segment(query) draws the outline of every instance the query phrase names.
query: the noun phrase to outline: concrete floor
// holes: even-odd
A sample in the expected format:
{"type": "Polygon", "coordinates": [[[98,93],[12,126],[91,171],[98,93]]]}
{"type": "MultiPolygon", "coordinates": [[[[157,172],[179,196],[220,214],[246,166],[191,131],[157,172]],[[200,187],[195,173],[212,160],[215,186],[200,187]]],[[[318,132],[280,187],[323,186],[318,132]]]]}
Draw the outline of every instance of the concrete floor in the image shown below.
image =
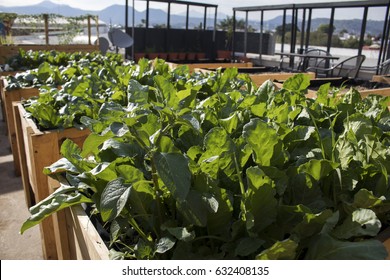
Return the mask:
{"type": "Polygon", "coordinates": [[[0,108],[0,260],[42,260],[43,258],[39,227],[37,226],[27,231],[22,235],[18,233],[24,221],[29,217],[29,213],[25,201],[21,177],[15,177],[14,172],[13,158],[8,139],[6,135],[6,124],[3,119],[0,108]]]}

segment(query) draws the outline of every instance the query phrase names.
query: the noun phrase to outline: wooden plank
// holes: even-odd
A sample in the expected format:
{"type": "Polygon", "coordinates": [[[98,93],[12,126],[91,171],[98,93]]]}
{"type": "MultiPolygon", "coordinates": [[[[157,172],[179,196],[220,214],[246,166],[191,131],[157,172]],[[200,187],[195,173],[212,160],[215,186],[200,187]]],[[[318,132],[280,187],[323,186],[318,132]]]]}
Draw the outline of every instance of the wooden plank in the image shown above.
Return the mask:
{"type": "Polygon", "coordinates": [[[211,69],[225,68],[240,67],[249,67],[247,68],[253,67],[253,64],[250,62],[230,63],[226,63],[220,62],[222,63],[195,63],[187,64],[191,72],[195,70],[196,68],[211,69]]]}
{"type": "MultiPolygon", "coordinates": [[[[1,93],[4,104],[4,108],[5,112],[4,111],[5,118],[7,125],[7,131],[9,142],[11,146],[11,150],[13,155],[13,158],[16,159],[19,157],[18,153],[16,137],[16,129],[13,111],[13,102],[18,101],[39,95],[39,88],[25,88],[17,89],[9,91],[3,87],[1,93]]],[[[18,176],[21,174],[19,162],[18,160],[14,160],[14,167],[15,175],[18,176]]],[[[6,81],[3,79],[3,85],[6,86],[6,81]]]]}
{"type": "MultiPolygon", "coordinates": [[[[2,120],[5,121],[6,121],[5,110],[4,104],[3,89],[4,88],[3,81],[3,77],[0,77],[0,101],[2,113],[2,120]]],[[[6,132],[7,134],[7,131],[6,132]]]]}
{"type": "Polygon", "coordinates": [[[360,93],[362,97],[366,97],[371,94],[374,94],[384,96],[390,96],[390,88],[380,88],[382,89],[378,89],[364,90],[360,91],[360,93]]]}
{"type": "Polygon", "coordinates": [[[28,208],[32,207],[35,203],[35,196],[29,180],[24,143],[23,134],[23,130],[21,122],[21,119],[19,111],[19,106],[21,106],[20,102],[13,102],[13,113],[15,121],[16,139],[18,152],[17,154],[18,158],[14,158],[14,161],[18,161],[18,165],[20,166],[20,170],[21,174],[23,187],[24,191],[25,200],[28,208]]]}
{"type": "MultiPolygon", "coordinates": [[[[270,80],[272,81],[275,80],[281,81],[286,80],[291,77],[297,74],[298,73],[264,73],[262,74],[251,74],[249,75],[253,82],[258,86],[262,85],[265,81],[270,80]]],[[[304,76],[308,76],[311,79],[315,79],[315,73],[309,72],[307,73],[303,73],[306,75],[304,76]]]]}
{"type": "MultiPolygon", "coordinates": [[[[4,72],[0,72],[0,102],[2,111],[2,115],[3,121],[6,121],[6,117],[4,111],[5,113],[4,100],[3,94],[4,84],[3,86],[4,81],[7,76],[12,76],[20,72],[21,71],[2,71],[4,72]]],[[[7,131],[6,132],[7,134],[7,131]]]]}
{"type": "Polygon", "coordinates": [[[84,211],[81,206],[72,206],[66,214],[67,215],[68,231],[70,235],[69,241],[72,241],[71,245],[72,259],[93,260],[109,260],[109,251],[107,247],[96,230],[96,229],[89,218],[84,211]]]}
{"type": "Polygon", "coordinates": [[[373,75],[372,79],[370,80],[373,82],[377,82],[381,83],[390,84],[390,76],[386,75],[387,76],[379,75],[373,75]]]}
{"type": "Polygon", "coordinates": [[[75,44],[68,45],[0,45],[0,64],[5,64],[9,58],[18,54],[20,48],[26,51],[30,50],[37,51],[55,50],[57,51],[70,53],[77,52],[88,52],[99,51],[99,45],[75,44]]]}
{"type": "Polygon", "coordinates": [[[191,63],[181,64],[169,62],[167,62],[171,70],[172,69],[173,69],[183,65],[187,65],[189,68],[190,72],[194,72],[197,69],[211,69],[224,68],[235,67],[239,68],[240,67],[244,68],[245,67],[249,68],[253,66],[252,62],[229,63],[221,62],[217,62],[211,63],[213,62],[207,63],[191,63]]]}
{"type": "Polygon", "coordinates": [[[69,236],[66,217],[66,210],[64,209],[54,214],[53,213],[54,231],[55,239],[58,258],[60,260],[70,260],[71,258],[69,241],[68,234],[69,236]]]}
{"type": "MultiPolygon", "coordinates": [[[[68,234],[69,236],[66,217],[66,208],[60,211],[53,214],[54,232],[56,244],[58,259],[63,260],[71,260],[69,240],[68,234]]],[[[60,183],[56,180],[48,176],[48,182],[49,188],[51,188],[53,192],[59,187],[60,187],[60,183]]]]}

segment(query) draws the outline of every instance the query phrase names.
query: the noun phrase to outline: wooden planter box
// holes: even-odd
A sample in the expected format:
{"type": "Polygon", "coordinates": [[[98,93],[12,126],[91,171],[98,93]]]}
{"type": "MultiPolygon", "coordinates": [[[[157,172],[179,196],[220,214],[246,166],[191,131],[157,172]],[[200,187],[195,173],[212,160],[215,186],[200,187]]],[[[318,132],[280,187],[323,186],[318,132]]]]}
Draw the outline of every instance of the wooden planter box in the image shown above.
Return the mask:
{"type": "MultiPolygon", "coordinates": [[[[48,178],[43,172],[44,167],[48,166],[60,159],[60,149],[62,142],[66,139],[71,139],[81,147],[86,137],[90,134],[90,130],[79,130],[75,128],[60,130],[40,131],[31,119],[25,117],[26,111],[20,102],[13,102],[13,109],[18,153],[19,158],[14,160],[19,160],[21,174],[27,206],[30,207],[48,196],[52,191],[48,184],[48,178]]],[[[57,259],[57,253],[55,243],[54,231],[52,218],[47,218],[41,225],[41,232],[43,248],[43,254],[46,259],[57,259]]]]}
{"type": "Polygon", "coordinates": [[[373,82],[378,82],[388,84],[390,84],[390,76],[388,75],[374,75],[371,80],[373,82]]]}
{"type": "MultiPolygon", "coordinates": [[[[61,217],[57,217],[56,221],[64,221],[61,226],[56,225],[56,231],[59,242],[57,242],[57,247],[60,257],[59,259],[80,260],[109,260],[109,251],[107,247],[89,218],[81,206],[75,206],[70,208],[62,210],[60,213],[61,217]]],[[[383,243],[388,253],[387,260],[390,260],[390,228],[388,228],[378,234],[377,239],[383,243]]]]}
{"type": "Polygon", "coordinates": [[[390,96],[390,88],[384,88],[380,89],[376,89],[364,90],[360,91],[360,93],[362,97],[366,97],[371,94],[373,94],[385,96],[390,96]]]}
{"type": "Polygon", "coordinates": [[[16,139],[15,121],[13,113],[13,102],[20,101],[23,99],[27,99],[31,97],[39,95],[39,88],[22,88],[8,91],[6,88],[6,80],[1,78],[0,83],[0,90],[3,114],[3,117],[6,122],[7,126],[7,133],[13,156],[14,160],[14,170],[16,176],[20,176],[20,167],[18,159],[19,158],[16,139]]]}
{"type": "Polygon", "coordinates": [[[6,120],[5,113],[4,103],[2,93],[4,87],[3,82],[4,84],[3,79],[11,75],[11,76],[16,74],[19,71],[14,71],[10,72],[9,71],[5,72],[0,72],[0,99],[1,107],[3,114],[4,115],[2,117],[4,122],[6,120]]]}
{"type": "Polygon", "coordinates": [[[215,69],[220,68],[239,67],[253,67],[253,65],[251,62],[231,63],[215,63],[211,62],[209,63],[191,63],[181,64],[169,63],[172,68],[174,68],[182,65],[186,65],[188,66],[190,71],[192,72],[196,70],[197,69],[215,69]]]}
{"type": "MultiPolygon", "coordinates": [[[[274,81],[272,80],[282,81],[286,80],[291,77],[297,74],[298,73],[279,73],[275,72],[277,73],[269,73],[255,74],[251,74],[249,75],[253,82],[258,86],[262,85],[265,81],[269,80],[274,81]]],[[[315,73],[309,72],[307,73],[303,73],[308,76],[309,76],[310,79],[315,79],[315,73]]]]}
{"type": "Polygon", "coordinates": [[[38,45],[35,44],[31,45],[0,45],[0,64],[5,64],[8,58],[18,54],[20,48],[26,51],[31,50],[35,51],[46,50],[53,50],[70,53],[75,52],[90,52],[99,51],[99,46],[97,45],[80,44],[58,45],[38,45]]]}
{"type": "Polygon", "coordinates": [[[81,206],[73,206],[73,207],[65,209],[54,215],[54,226],[56,238],[56,246],[58,254],[58,259],[65,260],[109,260],[109,251],[87,214],[81,206]]]}

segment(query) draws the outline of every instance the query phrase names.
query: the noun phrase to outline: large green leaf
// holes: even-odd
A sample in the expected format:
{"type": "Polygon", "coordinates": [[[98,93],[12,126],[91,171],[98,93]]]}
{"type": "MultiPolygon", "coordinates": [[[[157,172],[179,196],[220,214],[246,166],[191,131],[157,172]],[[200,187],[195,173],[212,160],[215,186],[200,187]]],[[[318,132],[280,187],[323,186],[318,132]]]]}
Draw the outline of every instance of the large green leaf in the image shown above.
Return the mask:
{"type": "Polygon", "coordinates": [[[387,256],[387,252],[385,248],[381,242],[377,240],[364,240],[355,242],[345,241],[340,241],[333,238],[327,234],[321,234],[314,240],[310,246],[305,259],[322,260],[384,260],[387,256]]]}
{"type": "Polygon", "coordinates": [[[144,85],[141,85],[138,81],[131,79],[129,82],[127,90],[128,90],[128,103],[147,104],[149,99],[149,87],[144,85]]]}
{"type": "Polygon", "coordinates": [[[298,172],[301,173],[306,173],[311,175],[317,181],[329,175],[329,173],[339,167],[339,163],[332,162],[328,160],[323,159],[321,160],[313,159],[308,162],[300,166],[299,165],[298,172]]]}
{"type": "Polygon", "coordinates": [[[205,227],[207,224],[207,219],[208,213],[205,202],[202,198],[201,194],[197,191],[191,190],[188,194],[187,199],[183,201],[177,201],[176,205],[179,212],[187,223],[185,224],[189,226],[194,225],[205,227]]]}
{"type": "MultiPolygon", "coordinates": [[[[96,177],[101,180],[108,182],[113,180],[118,177],[115,171],[116,162],[101,162],[103,163],[98,163],[95,167],[88,172],[88,174],[92,174],[91,175],[96,177]]],[[[119,158],[116,160],[120,161],[123,159],[119,158]]]]}
{"type": "Polygon", "coordinates": [[[230,233],[230,222],[232,218],[234,208],[233,205],[234,201],[232,193],[225,189],[214,186],[207,183],[207,178],[204,178],[204,180],[198,180],[194,183],[198,186],[195,186],[199,191],[208,192],[212,194],[207,197],[203,194],[203,199],[205,203],[208,210],[207,213],[207,224],[208,232],[212,235],[216,234],[227,235],[227,237],[230,233]]]}
{"type": "Polygon", "coordinates": [[[180,151],[175,145],[171,138],[170,138],[166,136],[160,136],[162,137],[158,137],[159,141],[158,143],[154,143],[157,147],[159,152],[166,153],[176,153],[180,154],[180,151]]]}
{"type": "Polygon", "coordinates": [[[102,144],[108,139],[113,136],[109,134],[106,134],[102,136],[101,135],[92,133],[88,135],[83,144],[83,147],[81,155],[84,157],[88,156],[92,154],[98,154],[101,143],[102,144]]]}
{"type": "Polygon", "coordinates": [[[309,238],[320,233],[322,230],[324,226],[331,217],[332,217],[333,213],[330,209],[328,209],[319,213],[313,214],[315,213],[306,212],[301,222],[294,228],[294,232],[298,234],[298,235],[301,239],[305,238],[309,238]]]}
{"type": "Polygon", "coordinates": [[[215,127],[210,130],[206,135],[204,139],[204,146],[206,150],[201,156],[198,161],[200,165],[202,171],[207,174],[211,177],[217,179],[220,170],[222,170],[227,176],[231,176],[235,171],[233,159],[235,151],[235,147],[233,142],[230,138],[225,129],[221,127],[215,127]]]}
{"type": "MultiPolygon", "coordinates": [[[[153,226],[154,220],[150,218],[151,213],[154,213],[153,210],[156,206],[156,197],[155,193],[152,188],[149,184],[139,182],[132,185],[131,194],[129,198],[130,212],[135,215],[139,215],[139,219],[141,219],[144,221],[144,225],[153,226]]],[[[157,218],[156,216],[152,218],[157,218]]]]}
{"type": "Polygon", "coordinates": [[[189,191],[191,184],[191,173],[188,165],[188,161],[182,154],[176,153],[162,153],[156,152],[153,157],[153,160],[158,174],[165,185],[175,198],[177,200],[180,202],[185,200],[189,191]]]}
{"type": "Polygon", "coordinates": [[[238,73],[238,70],[239,69],[231,67],[233,68],[227,68],[223,73],[221,76],[220,80],[216,83],[213,89],[214,89],[214,92],[224,92],[229,91],[230,84],[229,83],[235,80],[236,77],[238,73]]]}
{"type": "Polygon", "coordinates": [[[155,246],[155,252],[161,254],[162,254],[172,249],[175,244],[175,239],[171,237],[167,236],[169,237],[163,237],[159,239],[155,246]]]}
{"type": "Polygon", "coordinates": [[[271,247],[263,251],[263,252],[256,256],[257,261],[258,260],[290,260],[295,259],[296,254],[296,250],[298,246],[298,244],[294,241],[290,239],[285,239],[287,240],[279,241],[275,242],[271,247]]]}
{"type": "Polygon", "coordinates": [[[78,188],[60,184],[62,185],[53,193],[46,198],[35,205],[29,209],[31,215],[23,224],[20,231],[22,233],[28,229],[42,222],[46,218],[54,213],[63,209],[69,207],[83,203],[92,203],[92,200],[76,190],[78,188]]]}
{"type": "MultiPolygon", "coordinates": [[[[260,168],[256,167],[249,167],[246,172],[248,183],[248,187],[246,204],[246,208],[251,214],[254,220],[253,228],[249,228],[255,232],[259,232],[271,224],[276,221],[277,213],[277,201],[275,197],[276,191],[272,180],[268,177],[265,174],[260,168]]],[[[250,227],[248,223],[247,227],[250,227]]]]}
{"type": "Polygon", "coordinates": [[[283,84],[283,88],[294,92],[305,90],[307,89],[310,84],[310,79],[308,75],[302,74],[297,74],[287,79],[283,84]]]}
{"type": "Polygon", "coordinates": [[[78,171],[78,170],[70,161],[65,158],[61,158],[61,159],[49,166],[44,168],[43,172],[47,175],[55,173],[69,172],[73,173],[77,173],[78,171]]]}
{"type": "Polygon", "coordinates": [[[283,141],[279,137],[277,133],[274,129],[270,127],[263,121],[259,119],[252,119],[249,123],[244,126],[243,135],[245,139],[252,148],[254,152],[254,158],[255,162],[261,165],[270,166],[282,166],[286,161],[288,157],[284,148],[283,141]]]}
{"type": "Polygon", "coordinates": [[[162,95],[164,99],[165,104],[170,108],[174,109],[178,109],[179,103],[180,101],[177,95],[177,92],[173,84],[167,80],[167,79],[162,76],[155,76],[154,79],[155,82],[157,87],[162,95]]]}
{"type": "Polygon", "coordinates": [[[332,234],[336,237],[340,239],[348,239],[353,237],[376,236],[381,228],[381,224],[380,220],[376,216],[375,212],[369,209],[357,209],[350,215],[345,219],[344,223],[337,227],[335,229],[332,234]]]}
{"type": "Polygon", "coordinates": [[[178,239],[186,242],[192,241],[195,237],[195,233],[194,231],[190,231],[185,227],[167,227],[166,229],[167,231],[178,239]]]}
{"type": "Polygon", "coordinates": [[[145,180],[143,172],[137,168],[131,165],[125,164],[124,164],[116,167],[117,174],[121,177],[128,183],[134,184],[135,183],[145,180]]]}
{"type": "Polygon", "coordinates": [[[360,189],[354,196],[353,206],[356,208],[370,208],[381,205],[385,200],[385,197],[378,197],[374,196],[372,191],[368,191],[367,189],[360,189]]]}
{"type": "Polygon", "coordinates": [[[101,196],[100,206],[100,210],[101,216],[104,221],[112,220],[120,215],[128,200],[130,195],[131,190],[131,186],[124,183],[122,178],[118,178],[108,183],[101,196]]]}
{"type": "Polygon", "coordinates": [[[238,243],[235,251],[235,255],[238,256],[248,256],[256,252],[265,242],[266,241],[257,238],[247,237],[243,237],[238,243]]]}
{"type": "Polygon", "coordinates": [[[372,123],[370,119],[361,114],[355,114],[351,116],[344,120],[344,124],[346,131],[352,131],[357,139],[363,139],[365,134],[372,134],[373,130],[372,123]]]}
{"type": "Polygon", "coordinates": [[[237,113],[235,113],[230,116],[230,117],[224,119],[220,119],[220,123],[222,127],[224,127],[229,134],[231,134],[237,127],[239,122],[239,118],[237,113]]]}

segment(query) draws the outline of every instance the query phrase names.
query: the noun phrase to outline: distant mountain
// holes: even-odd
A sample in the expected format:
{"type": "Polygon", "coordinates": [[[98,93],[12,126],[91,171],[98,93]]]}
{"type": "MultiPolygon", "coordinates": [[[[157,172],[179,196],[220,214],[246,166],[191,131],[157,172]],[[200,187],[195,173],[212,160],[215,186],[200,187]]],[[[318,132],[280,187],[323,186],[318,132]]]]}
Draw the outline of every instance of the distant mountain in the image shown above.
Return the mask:
{"type": "MultiPolygon", "coordinates": [[[[74,8],[68,5],[62,4],[58,4],[48,1],[44,1],[35,5],[11,7],[0,6],[0,12],[12,12],[20,14],[38,14],[47,13],[60,14],[64,16],[79,16],[89,14],[98,15],[99,19],[109,24],[125,25],[125,5],[112,5],[100,11],[91,11],[74,8]]],[[[362,20],[358,19],[353,20],[335,20],[336,32],[346,29],[350,33],[360,34],[362,20]]],[[[167,24],[167,14],[164,10],[150,8],[149,25],[153,26],[157,24],[167,24]]],[[[379,21],[367,20],[366,32],[375,35],[381,34],[383,30],[383,21],[379,21]]],[[[185,26],[185,14],[181,13],[176,15],[171,15],[170,22],[172,27],[177,28],[181,28],[185,26]]],[[[196,11],[192,14],[190,10],[189,28],[193,28],[203,23],[203,15],[196,11]]],[[[264,22],[264,26],[265,30],[275,30],[276,27],[282,24],[283,20],[283,16],[278,16],[270,20],[264,22]]],[[[311,29],[316,30],[322,24],[329,24],[329,19],[325,18],[313,18],[311,24],[311,29]]],[[[135,11],[135,25],[141,24],[141,20],[145,20],[146,16],[145,11],[135,11]]],[[[254,28],[259,30],[259,21],[251,21],[247,22],[254,28]]],[[[128,10],[129,18],[129,25],[132,25],[132,17],[133,11],[130,5],[128,10]]],[[[212,26],[215,19],[207,18],[207,25],[212,26]]],[[[227,15],[218,15],[218,20],[225,19],[227,15]]],[[[291,16],[286,16],[286,23],[291,22],[291,16]]],[[[298,24],[301,28],[301,23],[299,20],[298,24]]]]}
{"type": "Polygon", "coordinates": [[[97,14],[97,11],[86,11],[81,9],[70,7],[72,6],[61,4],[57,4],[50,1],[44,1],[34,5],[18,6],[10,7],[0,6],[0,12],[5,12],[21,14],[41,14],[45,13],[50,14],[60,14],[64,16],[79,16],[89,14],[97,14]]]}
{"type": "MultiPolygon", "coordinates": [[[[362,19],[340,20],[334,20],[334,24],[336,28],[335,32],[337,33],[345,29],[350,33],[359,35],[361,29],[362,23],[362,19]]],[[[382,34],[383,30],[384,21],[367,20],[366,33],[370,33],[372,35],[378,35],[382,34]]],[[[283,16],[278,16],[268,21],[264,21],[264,28],[268,30],[275,30],[277,26],[282,25],[283,21],[283,16]]],[[[325,24],[329,24],[329,18],[313,18],[311,22],[311,30],[313,31],[317,30],[320,25],[325,24]]],[[[253,27],[258,29],[258,23],[252,21],[248,21],[253,27]]],[[[288,15],[286,18],[286,23],[291,23],[292,17],[288,15]]],[[[302,21],[298,19],[298,28],[301,29],[302,21]]]]}

